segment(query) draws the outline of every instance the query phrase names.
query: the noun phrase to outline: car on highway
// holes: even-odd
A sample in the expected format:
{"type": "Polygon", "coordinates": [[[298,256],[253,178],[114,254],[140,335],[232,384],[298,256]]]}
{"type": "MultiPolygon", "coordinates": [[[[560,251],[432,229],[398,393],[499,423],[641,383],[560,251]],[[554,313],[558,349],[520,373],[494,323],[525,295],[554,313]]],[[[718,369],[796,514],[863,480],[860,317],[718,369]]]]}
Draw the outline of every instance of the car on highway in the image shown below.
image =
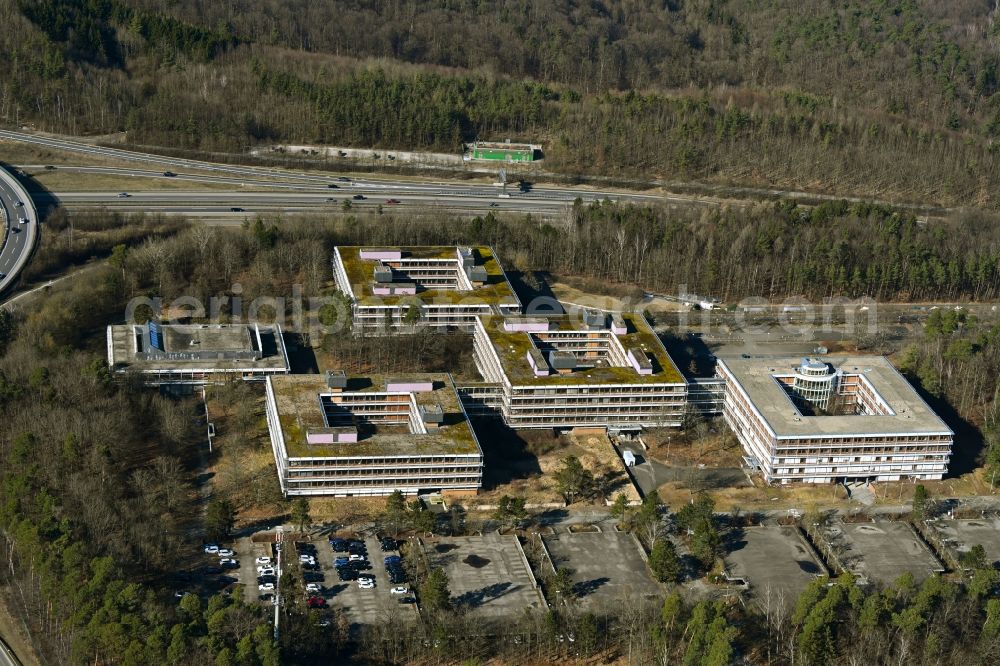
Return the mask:
{"type": "Polygon", "coordinates": [[[117,194],[117,198],[128,198],[132,195],[126,192],[121,192],[117,194]]]}
{"type": "Polygon", "coordinates": [[[49,171],[57,169],[56,168],[56,167],[52,165],[45,165],[44,168],[45,170],[49,170],[49,171]]]}
{"type": "Polygon", "coordinates": [[[171,171],[165,171],[164,173],[163,171],[163,176],[168,177],[176,177],[176,173],[175,173],[171,171]]]}
{"type": "Polygon", "coordinates": [[[334,183],[331,183],[327,185],[327,187],[332,189],[336,189],[339,187],[338,185],[334,183]]]}
{"type": "Polygon", "coordinates": [[[244,212],[244,209],[240,207],[231,207],[230,210],[232,212],[244,212]]]}
{"type": "Polygon", "coordinates": [[[335,203],[339,200],[338,199],[334,197],[327,197],[326,200],[326,202],[335,203]]]}
{"type": "Polygon", "coordinates": [[[496,202],[490,202],[489,207],[499,207],[499,204],[496,202]]]}
{"type": "Polygon", "coordinates": [[[391,198],[385,200],[385,203],[391,205],[398,204],[401,202],[397,199],[391,198]]]}
{"type": "Polygon", "coordinates": [[[6,274],[2,272],[0,272],[0,280],[4,279],[6,276],[6,274]]]}
{"type": "Polygon", "coordinates": [[[17,227],[11,227],[10,230],[11,233],[19,233],[20,231],[21,230],[17,227]]]}
{"type": "Polygon", "coordinates": [[[364,195],[360,194],[355,194],[357,195],[353,195],[352,199],[357,200],[365,200],[366,198],[364,195]]]}
{"type": "Polygon", "coordinates": [[[341,182],[351,182],[351,178],[347,177],[342,176],[337,178],[337,180],[341,182]]]}
{"type": "Polygon", "coordinates": [[[258,590],[264,592],[273,592],[275,589],[275,584],[270,582],[266,583],[260,583],[258,586],[258,590]]]}
{"type": "Polygon", "coordinates": [[[27,224],[28,220],[27,218],[22,216],[18,220],[20,224],[27,224]]]}
{"type": "Polygon", "coordinates": [[[15,206],[18,207],[23,207],[24,205],[25,204],[21,201],[19,200],[15,202],[15,206]]]}

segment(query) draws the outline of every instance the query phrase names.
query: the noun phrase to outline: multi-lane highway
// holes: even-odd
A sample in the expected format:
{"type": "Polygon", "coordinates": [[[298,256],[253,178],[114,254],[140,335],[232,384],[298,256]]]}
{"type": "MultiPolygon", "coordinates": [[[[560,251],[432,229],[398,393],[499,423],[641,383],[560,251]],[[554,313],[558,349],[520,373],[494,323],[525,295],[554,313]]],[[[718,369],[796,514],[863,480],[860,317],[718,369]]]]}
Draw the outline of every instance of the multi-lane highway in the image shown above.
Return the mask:
{"type": "Polygon", "coordinates": [[[157,170],[116,166],[23,166],[28,170],[55,169],[120,177],[123,190],[133,196],[118,199],[115,192],[58,192],[51,195],[57,203],[72,206],[114,205],[129,209],[154,208],[175,213],[212,214],[240,213],[232,207],[291,211],[339,204],[345,199],[351,199],[352,206],[397,205],[413,207],[433,207],[462,212],[481,212],[493,209],[551,215],[566,209],[578,198],[585,202],[609,199],[617,201],[649,204],[667,201],[718,205],[719,201],[697,196],[673,195],[581,187],[544,186],[521,190],[514,184],[506,189],[510,197],[500,196],[502,188],[487,183],[467,181],[431,181],[388,176],[347,177],[336,174],[222,164],[129,151],[25,133],[0,130],[0,138],[29,143],[57,150],[74,152],[104,159],[157,165],[157,170]],[[130,192],[127,187],[131,178],[155,178],[175,181],[162,191],[130,192]],[[215,186],[198,192],[181,192],[176,185],[177,180],[215,186]]]}
{"type": "MultiPolygon", "coordinates": [[[[379,205],[385,210],[406,209],[412,212],[438,210],[451,212],[479,214],[491,211],[529,213],[549,218],[568,209],[576,197],[568,198],[561,193],[553,195],[531,192],[500,199],[491,188],[462,186],[421,190],[410,187],[373,186],[367,183],[358,183],[352,187],[334,191],[283,190],[279,191],[211,190],[130,190],[125,197],[119,192],[70,192],[36,193],[35,198],[40,206],[50,203],[70,207],[105,207],[123,211],[153,211],[188,215],[193,217],[236,216],[266,211],[305,212],[341,211],[345,200],[350,202],[351,209],[373,209],[379,205]]],[[[585,202],[615,197],[578,193],[580,199],[585,202]]]]}
{"type": "Polygon", "coordinates": [[[0,213],[3,219],[3,236],[0,242],[0,294],[15,281],[28,260],[36,242],[38,217],[33,202],[19,182],[5,169],[0,168],[0,213]]]}

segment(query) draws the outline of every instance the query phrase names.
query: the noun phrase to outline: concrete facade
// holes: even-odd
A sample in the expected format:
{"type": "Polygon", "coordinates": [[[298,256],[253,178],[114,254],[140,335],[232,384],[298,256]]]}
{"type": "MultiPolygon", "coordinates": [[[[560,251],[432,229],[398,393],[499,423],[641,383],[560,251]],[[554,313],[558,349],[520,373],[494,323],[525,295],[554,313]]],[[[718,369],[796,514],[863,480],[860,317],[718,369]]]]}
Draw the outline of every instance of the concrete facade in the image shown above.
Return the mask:
{"type": "Polygon", "coordinates": [[[903,478],[941,479],[947,470],[953,442],[953,433],[884,357],[846,357],[822,361],[794,358],[720,359],[717,374],[727,383],[722,414],[742,444],[748,466],[760,470],[767,483],[865,481],[895,481],[903,478]]]}

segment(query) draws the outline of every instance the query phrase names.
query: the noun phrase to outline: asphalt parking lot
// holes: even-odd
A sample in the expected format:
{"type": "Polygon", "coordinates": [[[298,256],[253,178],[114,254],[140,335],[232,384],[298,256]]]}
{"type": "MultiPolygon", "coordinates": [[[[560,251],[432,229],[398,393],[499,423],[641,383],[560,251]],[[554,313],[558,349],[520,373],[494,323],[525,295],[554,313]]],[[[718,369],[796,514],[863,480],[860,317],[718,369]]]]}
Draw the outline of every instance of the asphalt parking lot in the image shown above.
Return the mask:
{"type": "Polygon", "coordinates": [[[244,586],[245,590],[244,598],[249,601],[257,600],[262,593],[257,588],[257,576],[255,560],[259,556],[271,556],[271,543],[254,543],[250,537],[240,537],[233,546],[240,567],[235,575],[239,578],[239,582],[244,586]]]}
{"type": "Polygon", "coordinates": [[[333,609],[343,611],[352,625],[372,624],[393,619],[415,619],[417,614],[416,605],[399,603],[403,595],[393,595],[390,591],[393,586],[390,582],[384,564],[384,557],[391,554],[399,555],[399,551],[383,552],[380,548],[378,540],[373,537],[364,538],[372,570],[364,572],[375,578],[375,589],[361,589],[356,581],[340,581],[334,563],[335,558],[345,553],[335,553],[325,539],[315,542],[318,562],[324,575],[323,594],[333,609]]]}
{"type": "Polygon", "coordinates": [[[885,521],[874,523],[836,523],[824,531],[824,535],[834,546],[845,567],[868,582],[876,582],[889,585],[905,572],[911,573],[918,584],[934,573],[945,569],[935,556],[906,523],[885,521]]]}
{"type": "Polygon", "coordinates": [[[487,533],[482,536],[435,538],[420,542],[431,568],[442,567],[448,577],[452,601],[457,608],[468,612],[492,616],[517,615],[528,609],[545,609],[546,605],[538,588],[519,544],[514,536],[487,533]]]}
{"type": "Polygon", "coordinates": [[[983,519],[959,520],[939,519],[926,523],[939,537],[944,544],[958,558],[977,544],[984,546],[988,562],[996,566],[1000,558],[1000,519],[991,518],[983,519]]]}
{"type": "Polygon", "coordinates": [[[728,551],[724,558],[727,573],[732,578],[739,578],[747,582],[754,602],[765,608],[792,607],[801,593],[812,580],[825,574],[825,570],[796,528],[789,526],[763,526],[744,528],[733,534],[727,545],[728,551]]]}
{"type": "Polygon", "coordinates": [[[571,570],[578,604],[582,608],[594,609],[612,607],[621,604],[625,599],[662,597],[661,586],[651,577],[639,544],[633,535],[615,531],[574,533],[561,530],[558,534],[542,536],[543,543],[555,568],[566,567],[571,570]]]}

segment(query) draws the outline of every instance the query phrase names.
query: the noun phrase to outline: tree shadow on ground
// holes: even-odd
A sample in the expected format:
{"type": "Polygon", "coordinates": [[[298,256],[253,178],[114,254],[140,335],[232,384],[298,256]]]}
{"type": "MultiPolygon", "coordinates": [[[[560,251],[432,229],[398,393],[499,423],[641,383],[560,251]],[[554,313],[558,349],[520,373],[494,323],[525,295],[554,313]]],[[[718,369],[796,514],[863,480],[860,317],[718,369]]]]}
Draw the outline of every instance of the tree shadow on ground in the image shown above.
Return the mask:
{"type": "Polygon", "coordinates": [[[475,608],[480,606],[487,602],[501,597],[518,589],[509,582],[497,583],[479,589],[466,592],[454,598],[454,603],[458,606],[466,606],[470,608],[475,608]]]}
{"type": "Polygon", "coordinates": [[[609,577],[600,577],[591,580],[578,582],[573,586],[573,594],[577,597],[585,597],[594,593],[603,586],[611,581],[609,577]]]}

